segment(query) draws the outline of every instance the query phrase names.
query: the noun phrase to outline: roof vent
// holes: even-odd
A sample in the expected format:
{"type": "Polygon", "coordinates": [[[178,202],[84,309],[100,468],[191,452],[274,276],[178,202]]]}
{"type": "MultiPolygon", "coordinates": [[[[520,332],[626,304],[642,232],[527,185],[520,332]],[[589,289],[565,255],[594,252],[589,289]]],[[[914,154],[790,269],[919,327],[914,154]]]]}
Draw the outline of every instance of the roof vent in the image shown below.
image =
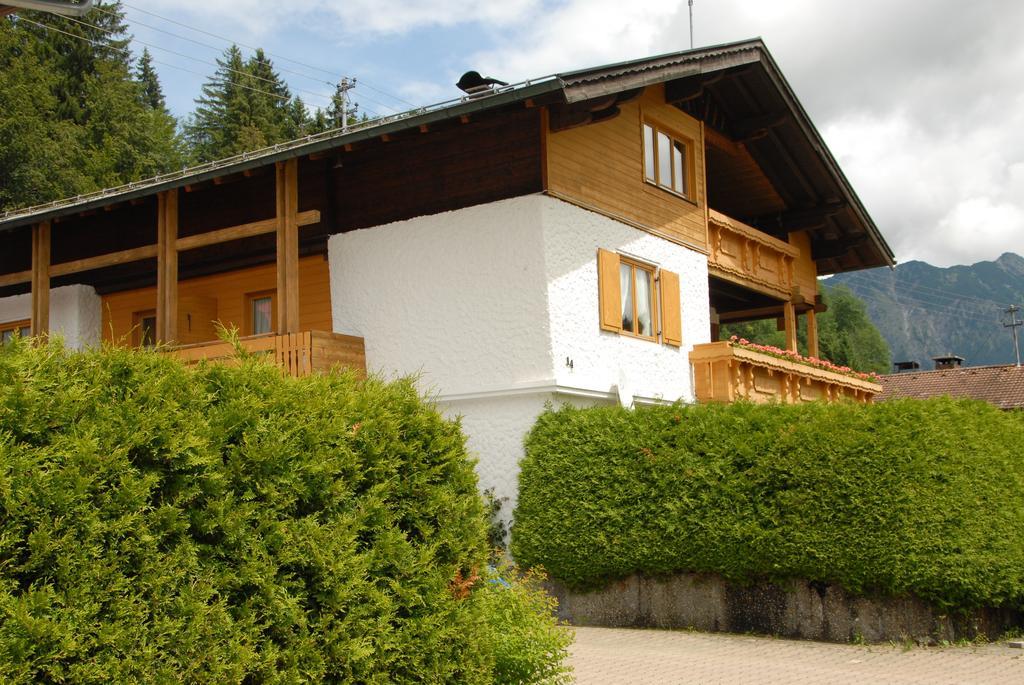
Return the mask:
{"type": "Polygon", "coordinates": [[[919,370],[921,367],[917,361],[902,361],[893,363],[895,373],[914,371],[919,370]]]}
{"type": "Polygon", "coordinates": [[[953,369],[962,367],[965,359],[962,357],[949,353],[942,356],[937,356],[932,358],[935,363],[935,369],[940,370],[953,369]]]}
{"type": "Polygon", "coordinates": [[[479,97],[493,92],[496,85],[507,86],[508,83],[500,80],[488,77],[482,77],[479,72],[470,70],[464,73],[455,85],[472,97],[479,97]]]}

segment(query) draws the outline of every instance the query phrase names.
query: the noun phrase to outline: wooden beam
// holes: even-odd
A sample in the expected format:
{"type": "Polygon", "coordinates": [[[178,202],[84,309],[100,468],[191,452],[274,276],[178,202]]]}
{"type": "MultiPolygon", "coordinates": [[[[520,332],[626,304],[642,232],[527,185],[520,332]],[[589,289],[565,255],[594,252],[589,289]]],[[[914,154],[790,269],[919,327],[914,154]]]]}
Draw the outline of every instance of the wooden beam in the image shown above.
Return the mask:
{"type": "MultiPolygon", "coordinates": [[[[176,249],[180,252],[225,242],[247,238],[277,231],[279,219],[275,218],[235,226],[181,238],[176,241],[176,249]]],[[[297,215],[297,226],[305,226],[321,222],[321,216],[319,210],[308,210],[297,215]]]]}
{"type": "MultiPolygon", "coordinates": [[[[154,244],[51,265],[49,271],[52,278],[159,257],[159,244],[154,244]]],[[[177,239],[175,249],[180,252],[216,244],[275,232],[277,228],[277,219],[268,219],[177,239]]],[[[0,275],[0,288],[32,282],[32,270],[28,270],[0,275]]],[[[317,210],[308,210],[297,214],[297,226],[302,227],[316,224],[321,221],[321,213],[317,210]]]]}
{"type": "Polygon", "coordinates": [[[815,358],[820,358],[819,342],[818,329],[815,310],[813,308],[806,311],[807,324],[808,356],[815,358]]]}
{"type": "Polygon", "coordinates": [[[158,193],[158,229],[156,335],[158,341],[166,343],[175,342],[177,338],[178,270],[178,252],[176,248],[178,229],[178,193],[176,189],[158,193]]]}
{"type": "Polygon", "coordinates": [[[121,264],[136,261],[158,257],[158,245],[150,245],[106,254],[94,257],[85,258],[52,265],[50,271],[52,278],[121,264]]]}
{"type": "Polygon", "coordinates": [[[31,283],[32,279],[32,273],[31,269],[26,271],[16,272],[0,275],[0,287],[5,287],[27,283],[31,283]]]}
{"type": "Polygon", "coordinates": [[[50,284],[51,226],[48,220],[32,226],[32,274],[31,297],[32,301],[31,336],[46,336],[49,332],[50,310],[49,306],[50,284]]]}
{"type": "Polygon", "coordinates": [[[276,163],[277,279],[277,333],[299,333],[299,285],[298,262],[298,171],[296,158],[276,163]]]}
{"type": "Polygon", "coordinates": [[[797,321],[795,307],[792,302],[787,302],[783,304],[783,314],[786,342],[786,349],[792,351],[798,351],[797,338],[797,321]]]}

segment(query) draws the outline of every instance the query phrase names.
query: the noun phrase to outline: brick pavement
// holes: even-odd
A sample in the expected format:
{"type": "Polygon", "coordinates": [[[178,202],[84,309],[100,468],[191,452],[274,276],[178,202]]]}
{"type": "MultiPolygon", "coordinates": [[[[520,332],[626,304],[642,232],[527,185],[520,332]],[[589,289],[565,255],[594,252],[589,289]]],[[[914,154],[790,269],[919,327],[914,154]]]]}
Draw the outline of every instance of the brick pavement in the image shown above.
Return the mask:
{"type": "Polygon", "coordinates": [[[870,683],[902,685],[1024,684],[1024,650],[1008,648],[1005,643],[948,647],[858,646],[746,636],[675,631],[596,628],[577,628],[571,659],[579,685],[618,684],[678,684],[837,685],[870,683]]]}

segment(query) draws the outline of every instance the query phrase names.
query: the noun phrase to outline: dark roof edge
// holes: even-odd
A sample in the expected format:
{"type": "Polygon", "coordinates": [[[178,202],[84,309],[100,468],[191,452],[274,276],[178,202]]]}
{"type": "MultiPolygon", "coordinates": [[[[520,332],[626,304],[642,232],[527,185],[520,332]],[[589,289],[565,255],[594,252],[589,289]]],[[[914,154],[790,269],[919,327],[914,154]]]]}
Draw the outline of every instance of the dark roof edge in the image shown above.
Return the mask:
{"type": "Polygon", "coordinates": [[[562,89],[563,82],[554,75],[524,82],[485,97],[464,98],[377,119],[346,133],[335,130],[197,166],[108,189],[0,214],[0,232],[148,195],[306,155],[336,148],[351,143],[502,106],[562,89]]]}
{"type": "Polygon", "coordinates": [[[759,39],[762,61],[768,68],[767,71],[785,97],[797,120],[827,167],[834,175],[850,204],[868,230],[869,236],[885,259],[890,267],[895,266],[895,255],[862,203],[859,197],[826,144],[768,50],[759,39]]]}

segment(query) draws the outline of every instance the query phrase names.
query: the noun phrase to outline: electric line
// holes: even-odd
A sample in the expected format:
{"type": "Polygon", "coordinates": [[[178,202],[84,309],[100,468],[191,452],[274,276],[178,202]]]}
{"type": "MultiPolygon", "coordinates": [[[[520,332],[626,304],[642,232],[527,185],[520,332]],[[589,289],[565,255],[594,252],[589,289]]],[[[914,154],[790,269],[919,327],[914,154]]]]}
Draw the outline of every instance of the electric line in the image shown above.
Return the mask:
{"type": "MultiPolygon", "coordinates": [[[[950,291],[921,285],[917,283],[901,285],[901,287],[910,287],[918,289],[922,291],[930,291],[936,294],[944,295],[958,299],[967,299],[1004,308],[1004,303],[997,302],[993,300],[966,295],[953,295],[950,291]]],[[[873,285],[876,282],[871,277],[863,273],[851,273],[842,275],[844,279],[852,277],[869,280],[873,285]]]]}
{"type": "MultiPolygon", "coordinates": [[[[933,301],[927,301],[918,296],[904,294],[902,297],[898,297],[897,302],[907,305],[916,306],[929,311],[934,311],[945,317],[950,317],[979,322],[990,323],[994,320],[975,314],[970,314],[968,310],[957,308],[950,303],[937,303],[933,301]]],[[[871,292],[886,295],[892,295],[889,291],[873,286],[861,286],[871,292]]]]}
{"type": "MultiPolygon", "coordinates": [[[[965,307],[957,307],[955,302],[926,299],[935,296],[903,292],[899,293],[894,293],[876,284],[860,283],[857,288],[863,288],[874,293],[891,297],[895,297],[897,301],[905,301],[910,304],[942,310],[954,313],[961,316],[965,307]]],[[[988,302],[986,306],[1001,308],[1004,305],[998,305],[988,302]]]]}
{"type": "MultiPolygon", "coordinates": [[[[125,48],[121,48],[74,34],[51,25],[44,24],[20,16],[18,21],[34,25],[49,31],[53,31],[88,43],[95,46],[104,48],[133,57],[131,51],[125,48]]],[[[289,102],[290,98],[285,96],[238,83],[237,87],[263,94],[289,102]]],[[[173,64],[154,59],[153,62],[207,79],[208,75],[173,64]]]]}
{"type": "MultiPolygon", "coordinates": [[[[257,50],[258,48],[206,30],[194,27],[180,21],[122,2],[122,5],[136,11],[205,35],[252,50],[257,50]]],[[[283,60],[303,67],[327,74],[334,78],[339,78],[336,72],[278,54],[265,51],[267,55],[279,60],[283,60]]],[[[414,108],[419,106],[385,91],[370,84],[362,81],[366,87],[390,98],[414,108]]],[[[307,75],[289,71],[310,79],[316,78],[307,75]]]]}
{"type": "MultiPolygon", "coordinates": [[[[154,44],[148,43],[131,36],[124,40],[133,42],[203,64],[223,68],[229,72],[275,85],[279,82],[247,72],[196,57],[154,44]]],[[[111,34],[117,33],[112,29],[107,29],[100,26],[69,17],[64,18],[86,27],[111,34]]],[[[303,89],[295,89],[296,92],[300,92],[330,101],[333,100],[333,96],[303,89]]]]}

